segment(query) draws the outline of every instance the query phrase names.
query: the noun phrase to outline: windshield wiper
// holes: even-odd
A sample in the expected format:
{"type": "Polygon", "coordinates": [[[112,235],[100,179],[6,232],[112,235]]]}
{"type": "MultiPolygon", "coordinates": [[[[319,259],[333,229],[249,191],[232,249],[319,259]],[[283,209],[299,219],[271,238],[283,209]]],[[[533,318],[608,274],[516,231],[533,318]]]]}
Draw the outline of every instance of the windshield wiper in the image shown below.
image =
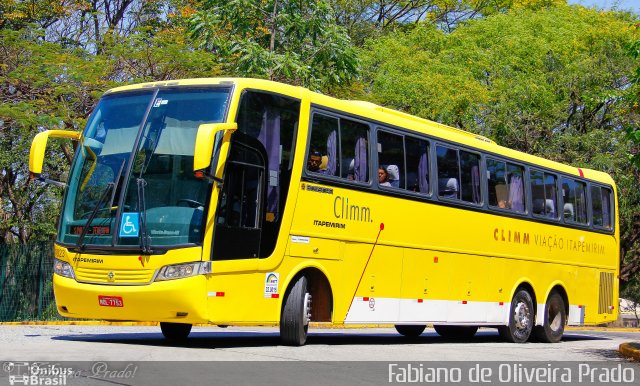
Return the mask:
{"type": "Polygon", "coordinates": [[[140,217],[140,246],[143,254],[151,254],[152,250],[150,246],[150,241],[149,237],[147,233],[146,213],[145,188],[148,183],[142,178],[137,178],[136,183],[137,183],[138,203],[138,209],[140,217]]]}
{"type": "Polygon", "coordinates": [[[111,191],[115,186],[115,182],[111,182],[107,184],[107,185],[91,213],[87,220],[86,224],[83,226],[82,231],[78,240],[76,244],[76,249],[83,250],[85,246],[83,243],[84,239],[93,220],[97,214],[99,210],[105,202],[111,191]]]}

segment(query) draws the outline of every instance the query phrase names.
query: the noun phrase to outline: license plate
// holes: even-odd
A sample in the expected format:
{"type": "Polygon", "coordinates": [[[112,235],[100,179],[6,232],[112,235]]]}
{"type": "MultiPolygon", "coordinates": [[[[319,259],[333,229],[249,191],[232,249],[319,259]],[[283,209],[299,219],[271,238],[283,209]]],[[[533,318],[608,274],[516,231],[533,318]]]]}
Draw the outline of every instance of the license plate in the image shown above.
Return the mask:
{"type": "Polygon", "coordinates": [[[98,296],[99,300],[99,304],[100,306],[111,307],[123,307],[123,301],[122,297],[118,296],[104,296],[100,295],[98,296]]]}

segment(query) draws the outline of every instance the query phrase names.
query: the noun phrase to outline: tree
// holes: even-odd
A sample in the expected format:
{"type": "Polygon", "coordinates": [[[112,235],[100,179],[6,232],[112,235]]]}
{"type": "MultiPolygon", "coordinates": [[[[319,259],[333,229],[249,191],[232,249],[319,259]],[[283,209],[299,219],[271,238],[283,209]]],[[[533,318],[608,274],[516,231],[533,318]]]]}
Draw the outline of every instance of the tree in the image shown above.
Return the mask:
{"type": "MultiPolygon", "coordinates": [[[[5,59],[0,67],[0,84],[2,88],[0,109],[0,194],[2,201],[0,216],[3,220],[0,226],[0,242],[16,241],[23,243],[36,239],[46,240],[55,232],[54,225],[60,193],[59,189],[46,187],[28,180],[27,162],[31,140],[36,133],[45,128],[55,128],[76,130],[81,127],[94,101],[97,89],[104,85],[100,77],[104,64],[99,61],[89,61],[81,52],[60,50],[58,45],[42,42],[35,30],[0,30],[0,51],[5,59]]],[[[47,159],[47,168],[54,177],[60,178],[65,164],[64,153],[59,144],[54,144],[54,150],[47,159]]]]}
{"type": "Polygon", "coordinates": [[[233,75],[268,78],[306,86],[318,90],[347,83],[356,75],[358,66],[356,54],[351,45],[349,37],[344,29],[336,24],[331,8],[325,0],[306,2],[283,0],[258,1],[254,0],[209,0],[198,4],[197,11],[190,17],[190,31],[200,46],[210,51],[226,72],[233,75]]]}
{"type": "MultiPolygon", "coordinates": [[[[124,83],[191,77],[216,76],[219,70],[212,57],[204,52],[192,49],[185,45],[183,31],[178,28],[151,34],[143,29],[125,38],[113,37],[104,40],[103,52],[97,55],[78,48],[65,48],[59,44],[42,41],[43,32],[33,29],[17,30],[0,30],[0,55],[5,58],[0,66],[0,194],[0,243],[25,242],[50,239],[54,234],[61,196],[61,189],[28,180],[27,164],[31,142],[37,132],[47,129],[81,130],[100,95],[109,88],[124,83]]],[[[52,141],[47,157],[46,169],[51,177],[62,179],[72,152],[71,147],[63,142],[52,141]]]]}

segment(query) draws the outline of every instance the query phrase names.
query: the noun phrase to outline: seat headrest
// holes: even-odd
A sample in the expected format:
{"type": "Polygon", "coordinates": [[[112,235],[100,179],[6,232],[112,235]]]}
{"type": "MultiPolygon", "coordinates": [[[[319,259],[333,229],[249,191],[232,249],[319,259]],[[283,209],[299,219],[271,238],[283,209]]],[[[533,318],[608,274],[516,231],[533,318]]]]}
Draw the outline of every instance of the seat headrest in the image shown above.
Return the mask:
{"type": "Polygon", "coordinates": [[[398,180],[400,179],[399,170],[398,166],[396,165],[388,165],[386,169],[387,172],[390,180],[398,180]]]}

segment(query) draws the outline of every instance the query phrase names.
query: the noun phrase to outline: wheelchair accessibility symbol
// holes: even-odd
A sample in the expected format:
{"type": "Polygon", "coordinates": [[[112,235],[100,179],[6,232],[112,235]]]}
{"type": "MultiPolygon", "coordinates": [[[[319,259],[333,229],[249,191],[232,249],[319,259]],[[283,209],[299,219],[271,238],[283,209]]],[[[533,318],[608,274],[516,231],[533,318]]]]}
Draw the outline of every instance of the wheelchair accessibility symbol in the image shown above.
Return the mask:
{"type": "Polygon", "coordinates": [[[122,215],[122,219],[120,227],[119,236],[122,237],[139,237],[139,213],[133,212],[124,212],[122,215]]]}

